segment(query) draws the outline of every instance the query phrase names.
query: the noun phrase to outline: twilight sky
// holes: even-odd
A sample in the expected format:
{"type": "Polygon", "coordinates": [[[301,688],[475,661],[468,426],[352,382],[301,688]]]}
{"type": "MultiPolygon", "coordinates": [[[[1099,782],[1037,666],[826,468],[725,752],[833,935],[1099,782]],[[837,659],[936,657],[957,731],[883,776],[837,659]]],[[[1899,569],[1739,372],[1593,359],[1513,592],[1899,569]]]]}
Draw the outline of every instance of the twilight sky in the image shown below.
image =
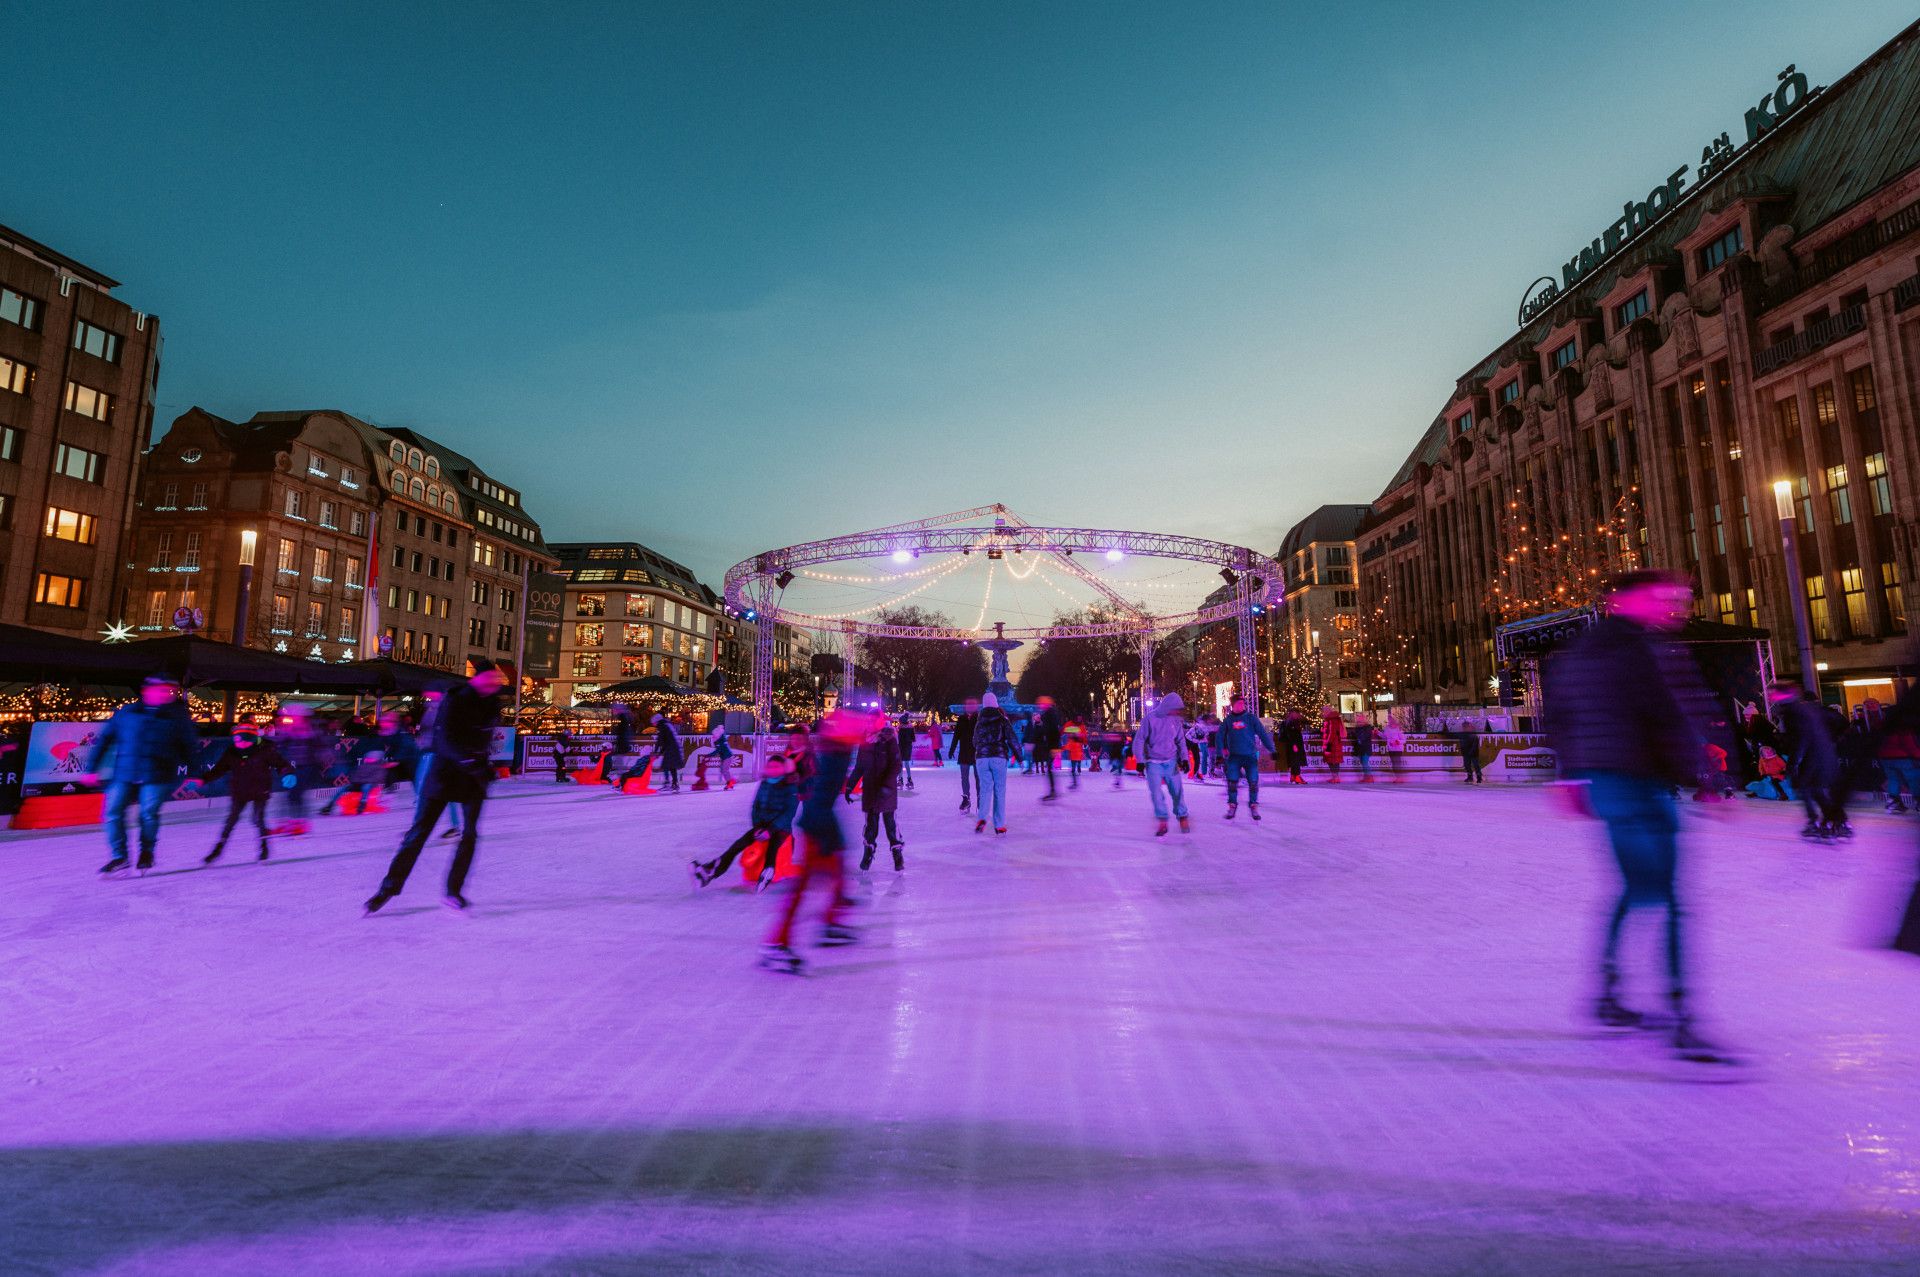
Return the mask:
{"type": "Polygon", "coordinates": [[[730,562],[771,546],[1002,499],[1036,521],[1188,532],[1275,548],[1287,526],[1319,503],[1371,500],[1466,370],[1511,333],[1520,292],[1723,129],[1740,138],[1742,116],[1788,62],[1828,84],[1912,20],[1911,0],[1451,4],[1103,3],[257,4],[13,0],[0,8],[7,172],[0,220],[124,281],[119,295],[166,325],[160,415],[331,407],[440,436],[522,490],[550,539],[633,538],[687,561],[714,587],[730,562]]]}

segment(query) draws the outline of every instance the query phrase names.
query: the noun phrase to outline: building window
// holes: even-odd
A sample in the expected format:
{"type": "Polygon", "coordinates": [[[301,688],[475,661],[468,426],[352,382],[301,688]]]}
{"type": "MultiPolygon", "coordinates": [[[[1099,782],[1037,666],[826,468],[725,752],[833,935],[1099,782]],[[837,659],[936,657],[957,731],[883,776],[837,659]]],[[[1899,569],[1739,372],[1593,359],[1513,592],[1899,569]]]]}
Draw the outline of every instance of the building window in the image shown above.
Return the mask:
{"type": "Polygon", "coordinates": [[[1614,308],[1615,331],[1625,328],[1635,320],[1648,314],[1649,310],[1649,293],[1644,289],[1614,308]]]}
{"type": "Polygon", "coordinates": [[[1844,525],[1852,523],[1852,515],[1847,470],[1844,465],[1826,467],[1825,480],[1834,525],[1844,525]]]}
{"type": "Polygon", "coordinates": [[[1734,606],[1733,601],[1734,597],[1731,592],[1720,592],[1715,595],[1716,607],[1720,623],[1728,625],[1735,624],[1734,606]]]}
{"type": "Polygon", "coordinates": [[[306,623],[303,637],[314,638],[322,637],[324,632],[324,604],[317,600],[310,600],[307,605],[306,623]]]}
{"type": "Polygon", "coordinates": [[[503,610],[510,611],[514,609],[516,598],[514,591],[506,588],[501,588],[498,592],[498,606],[503,610]]]}
{"type": "Polygon", "coordinates": [[[410,589],[405,592],[405,610],[411,613],[417,613],[419,609],[419,590],[410,589]]]}
{"type": "Polygon", "coordinates": [[[1554,350],[1549,357],[1551,369],[1556,372],[1565,368],[1576,360],[1578,355],[1578,340],[1570,340],[1554,350]]]}
{"type": "Polygon", "coordinates": [[[1474,426],[1474,417],[1472,411],[1468,410],[1454,420],[1455,435],[1464,435],[1471,432],[1474,426]]]}
{"type": "Polygon", "coordinates": [[[1857,567],[1842,568],[1839,574],[1843,592],[1843,602],[1850,636],[1856,638],[1870,637],[1863,569],[1857,567]]]}
{"type": "Polygon", "coordinates": [[[30,365],[10,358],[0,357],[0,390],[9,391],[16,394],[24,395],[29,393],[34,380],[34,370],[30,365]]]}
{"type": "Polygon", "coordinates": [[[514,633],[514,628],[511,624],[499,623],[496,629],[496,650],[511,651],[513,647],[514,633]]]}
{"type": "Polygon", "coordinates": [[[154,568],[161,570],[171,570],[172,564],[172,550],[173,534],[169,532],[163,532],[156,538],[155,549],[154,568]]]}
{"type": "Polygon", "coordinates": [[[1884,452],[1876,452],[1865,457],[1864,465],[1868,483],[1872,512],[1875,517],[1889,516],[1892,511],[1890,481],[1884,452]]]}
{"type": "Polygon", "coordinates": [[[1504,405],[1516,402],[1520,397],[1522,385],[1521,380],[1517,377],[1502,386],[1499,391],[1499,400],[1504,405]]]}
{"type": "Polygon", "coordinates": [[[636,678],[648,676],[650,658],[644,654],[636,655],[621,655],[621,678],[636,678]]]}
{"type": "Polygon", "coordinates": [[[148,591],[144,628],[151,629],[158,629],[164,624],[167,593],[162,588],[148,591]]]}
{"type": "Polygon", "coordinates": [[[287,517],[304,520],[304,494],[297,489],[291,489],[286,493],[284,513],[287,517]]]}
{"type": "Polygon", "coordinates": [[[78,415],[102,422],[110,422],[112,415],[112,397],[106,393],[83,385],[77,382],[69,381],[66,386],[64,408],[78,415]]]}
{"type": "Polygon", "coordinates": [[[41,303],[36,299],[5,288],[0,288],[0,320],[31,330],[37,331],[40,325],[41,303]]]}
{"type": "Polygon", "coordinates": [[[690,635],[683,632],[678,635],[679,653],[683,656],[688,656],[692,655],[692,639],[690,635]]]}
{"type": "Polygon", "coordinates": [[[364,575],[364,561],[358,556],[349,555],[345,557],[344,563],[345,569],[345,584],[347,588],[363,588],[365,584],[364,575]]]}
{"type": "Polygon", "coordinates": [[[393,548],[391,566],[395,569],[404,568],[406,551],[403,546],[396,544],[393,548]]]}
{"type": "Polygon", "coordinates": [[[622,646],[635,647],[650,647],[652,643],[652,626],[647,624],[625,624],[622,628],[622,646]]]}
{"type": "Polygon", "coordinates": [[[208,485],[204,482],[196,482],[191,486],[188,510],[207,510],[208,485]]]}
{"type": "Polygon", "coordinates": [[[1795,481],[1795,498],[1799,513],[1799,530],[1803,533],[1812,534],[1814,527],[1813,500],[1809,480],[1803,476],[1795,481]]]}
{"type": "Polygon", "coordinates": [[[350,534],[360,538],[367,534],[366,515],[363,511],[351,511],[349,517],[349,528],[350,534]]]}
{"type": "Polygon", "coordinates": [[[95,544],[97,540],[97,521],[95,516],[50,506],[46,510],[44,536],[89,545],[95,544]]]}
{"type": "Polygon", "coordinates": [[[1828,605],[1825,580],[1821,574],[1805,578],[1805,589],[1813,638],[1817,641],[1830,641],[1833,637],[1828,605]]]}
{"type": "Polygon", "coordinates": [[[573,677],[598,677],[600,662],[600,654],[593,652],[577,652],[573,654],[572,667],[573,677]]]}
{"type": "Polygon", "coordinates": [[[471,602],[476,605],[485,606],[489,601],[490,587],[486,582],[476,581],[471,584],[471,602]]]}
{"type": "Polygon", "coordinates": [[[1745,549],[1751,550],[1753,545],[1752,525],[1750,516],[1749,497],[1742,495],[1741,500],[1741,518],[1743,545],[1745,549]]]}
{"type": "Polygon", "coordinates": [[[285,633],[289,632],[292,600],[289,595],[282,593],[274,593],[272,602],[271,625],[275,632],[285,633]]]}
{"type": "Polygon", "coordinates": [[[600,617],[605,615],[606,595],[602,593],[583,593],[576,598],[576,616],[600,617]]]}
{"type": "Polygon", "coordinates": [[[415,551],[410,554],[408,564],[409,570],[415,573],[419,573],[423,571],[424,557],[421,552],[415,551]]]}
{"type": "Polygon", "coordinates": [[[297,544],[293,540],[282,538],[278,543],[276,570],[280,573],[298,575],[297,559],[297,544]]]}
{"type": "Polygon", "coordinates": [[[200,568],[200,557],[202,541],[202,533],[198,531],[186,532],[185,543],[180,570],[184,572],[197,572],[200,568]]]}
{"type": "Polygon", "coordinates": [[[314,550],[313,577],[316,582],[324,584],[332,582],[332,553],[329,548],[318,547],[314,550]]]}
{"type": "Polygon", "coordinates": [[[343,642],[356,642],[358,637],[355,609],[343,607],[339,611],[339,627],[337,633],[338,639],[343,642]]]}
{"type": "Polygon", "coordinates": [[[319,502],[318,522],[321,527],[331,529],[337,529],[337,507],[334,502],[323,500],[319,502]]]}
{"type": "Polygon", "coordinates": [[[1880,579],[1889,617],[1890,628],[1897,633],[1904,633],[1907,629],[1902,583],[1897,562],[1882,562],[1879,566],[1880,579]]]}
{"type": "Polygon", "coordinates": [[[1852,371],[1849,375],[1856,411],[1863,414],[1876,409],[1877,403],[1871,367],[1862,367],[1852,371]]]}
{"type": "Polygon", "coordinates": [[[628,594],[626,598],[625,610],[627,617],[648,618],[653,615],[654,605],[653,596],[641,594],[628,594]]]}
{"type": "Polygon", "coordinates": [[[406,461],[406,451],[405,446],[397,441],[390,443],[389,456],[395,464],[404,465],[406,461]]]}
{"type": "Polygon", "coordinates": [[[1713,270],[1741,251],[1744,245],[1741,227],[1737,224],[1714,241],[1699,250],[1699,260],[1702,273],[1713,270]]]}
{"type": "Polygon", "coordinates": [[[56,450],[54,473],[96,484],[102,482],[106,458],[103,454],[61,443],[56,450]]]}
{"type": "Polygon", "coordinates": [[[1711,526],[1716,555],[1724,557],[1727,549],[1725,531],[1721,505],[1717,504],[1712,505],[1711,526]]]}
{"type": "Polygon", "coordinates": [[[73,348],[102,359],[110,363],[118,363],[122,340],[120,336],[82,320],[76,320],[73,332],[73,348]]]}
{"type": "Polygon", "coordinates": [[[580,623],[575,625],[575,646],[596,647],[603,645],[605,626],[600,623],[580,623]]]}
{"type": "Polygon", "coordinates": [[[49,573],[39,573],[36,577],[34,596],[34,603],[76,609],[84,607],[88,581],[84,579],[49,573]]]}
{"type": "Polygon", "coordinates": [[[357,490],[360,486],[356,470],[350,466],[342,466],[339,478],[341,486],[350,490],[357,490]]]}
{"type": "Polygon", "coordinates": [[[20,434],[11,427],[0,426],[0,461],[18,462],[20,453],[20,434]]]}
{"type": "Polygon", "coordinates": [[[477,647],[484,645],[486,636],[487,623],[485,618],[469,618],[468,644],[477,647]]]}

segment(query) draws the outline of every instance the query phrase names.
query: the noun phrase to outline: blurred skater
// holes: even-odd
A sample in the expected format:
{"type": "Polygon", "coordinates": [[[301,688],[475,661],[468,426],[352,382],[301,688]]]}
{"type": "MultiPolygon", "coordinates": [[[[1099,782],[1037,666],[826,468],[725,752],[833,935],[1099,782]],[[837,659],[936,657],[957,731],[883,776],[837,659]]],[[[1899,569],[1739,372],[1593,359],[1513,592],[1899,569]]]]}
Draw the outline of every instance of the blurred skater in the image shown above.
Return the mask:
{"type": "Polygon", "coordinates": [[[760,966],[780,973],[801,974],[805,964],[791,946],[794,924],[812,880],[823,878],[827,891],[821,945],[828,946],[852,944],[856,934],[841,922],[845,906],[842,854],[845,845],[835,808],[846,785],[852,752],[872,727],[869,715],[844,703],[826,716],[815,735],[812,774],[802,785],[798,818],[800,872],[792,884],[773,931],[761,948],[760,966]]]}
{"type": "Polygon", "coordinates": [[[1797,684],[1778,682],[1770,689],[1767,697],[1782,721],[1787,747],[1788,774],[1795,792],[1800,795],[1807,818],[1800,835],[1814,842],[1853,837],[1841,792],[1841,764],[1832,717],[1821,702],[1797,684]]]}
{"type": "Polygon", "coordinates": [[[1701,708],[1709,701],[1690,656],[1664,638],[1686,624],[1693,594],[1684,576],[1646,569],[1617,575],[1603,587],[1606,615],[1568,645],[1548,666],[1546,703],[1554,707],[1550,722],[1572,803],[1605,823],[1623,886],[1605,921],[1599,958],[1601,979],[1592,1014],[1602,1025],[1624,1028],[1650,1027],[1654,1021],[1621,1003],[1618,957],[1622,928],[1631,910],[1651,906],[1665,911],[1668,994],[1672,1013],[1671,1047],[1684,1059],[1718,1064],[1730,1058],[1696,1032],[1683,961],[1683,912],[1677,892],[1678,818],[1673,792],[1698,784],[1704,755],[1701,708]]]}
{"type": "Polygon", "coordinates": [[[1082,765],[1086,755],[1087,730],[1082,720],[1076,716],[1067,721],[1062,730],[1062,749],[1067,761],[1070,777],[1069,789],[1078,790],[1082,765]]]}
{"type": "Polygon", "coordinates": [[[203,858],[202,864],[210,864],[219,859],[229,838],[245,812],[251,808],[259,840],[258,860],[267,860],[270,854],[269,832],[266,820],[267,803],[286,766],[286,761],[272,743],[261,739],[255,726],[243,724],[233,727],[229,745],[203,779],[206,783],[227,777],[229,805],[223,826],[212,848],[203,858]]]}
{"type": "Polygon", "coordinates": [[[199,738],[176,681],[170,675],[158,674],[146,677],[137,700],[117,708],[97,737],[89,762],[87,784],[105,783],[102,809],[111,858],[98,872],[113,874],[128,867],[126,807],[138,803],[139,871],[153,868],[163,804],[183,782],[184,771],[194,763],[199,738]]]}
{"type": "Polygon", "coordinates": [[[1058,795],[1054,761],[1063,728],[1062,717],[1051,696],[1043,695],[1037,699],[1038,712],[1032,721],[1029,732],[1034,769],[1044,773],[1048,789],[1042,800],[1048,802],[1057,800],[1058,795]]]}
{"type": "Polygon", "coordinates": [[[1344,719],[1336,707],[1328,706],[1322,712],[1321,740],[1323,759],[1330,773],[1327,784],[1340,784],[1340,771],[1344,758],[1346,736],[1344,719]]]}

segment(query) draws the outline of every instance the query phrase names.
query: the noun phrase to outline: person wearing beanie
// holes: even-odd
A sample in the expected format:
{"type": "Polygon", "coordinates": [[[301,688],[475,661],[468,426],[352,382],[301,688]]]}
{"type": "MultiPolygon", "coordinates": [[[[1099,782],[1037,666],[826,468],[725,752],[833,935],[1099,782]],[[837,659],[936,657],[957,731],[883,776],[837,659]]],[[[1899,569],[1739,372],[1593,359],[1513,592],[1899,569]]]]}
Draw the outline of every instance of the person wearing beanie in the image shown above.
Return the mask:
{"type": "Polygon", "coordinates": [[[979,808],[975,832],[983,832],[991,819],[996,834],[1006,833],[1006,781],[1009,768],[1019,748],[1011,722],[999,706],[996,694],[989,692],[982,698],[980,714],[973,733],[979,808]]]}
{"type": "Polygon", "coordinates": [[[211,864],[222,855],[225,845],[246,810],[251,807],[259,839],[258,859],[267,860],[270,854],[266,816],[267,802],[288,763],[271,742],[262,740],[256,727],[242,723],[233,729],[230,745],[204,777],[206,783],[224,777],[228,779],[229,807],[224,824],[211,850],[203,859],[203,864],[211,864]]]}

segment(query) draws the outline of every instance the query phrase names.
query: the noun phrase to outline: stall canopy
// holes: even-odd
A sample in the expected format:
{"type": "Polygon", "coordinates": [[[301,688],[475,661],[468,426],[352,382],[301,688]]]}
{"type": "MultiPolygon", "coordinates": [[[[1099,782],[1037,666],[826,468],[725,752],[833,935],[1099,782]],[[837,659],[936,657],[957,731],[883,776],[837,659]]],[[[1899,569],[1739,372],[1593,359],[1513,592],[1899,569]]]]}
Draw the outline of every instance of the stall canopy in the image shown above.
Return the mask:
{"type": "Polygon", "coordinates": [[[343,673],[351,672],[359,681],[354,691],[412,694],[445,688],[460,680],[459,676],[446,670],[377,658],[333,666],[334,670],[343,673]]]}
{"type": "Polygon", "coordinates": [[[16,625],[0,625],[0,681],[133,686],[150,673],[168,673],[190,688],[275,693],[341,694],[418,691],[452,682],[453,674],[379,659],[336,665],[240,647],[191,635],[178,635],[120,644],[108,644],[34,630],[16,625]]]}
{"type": "Polygon", "coordinates": [[[687,697],[702,695],[694,689],[676,684],[661,676],[649,676],[613,684],[579,698],[578,704],[584,706],[602,706],[616,703],[670,697],[687,697]]]}

